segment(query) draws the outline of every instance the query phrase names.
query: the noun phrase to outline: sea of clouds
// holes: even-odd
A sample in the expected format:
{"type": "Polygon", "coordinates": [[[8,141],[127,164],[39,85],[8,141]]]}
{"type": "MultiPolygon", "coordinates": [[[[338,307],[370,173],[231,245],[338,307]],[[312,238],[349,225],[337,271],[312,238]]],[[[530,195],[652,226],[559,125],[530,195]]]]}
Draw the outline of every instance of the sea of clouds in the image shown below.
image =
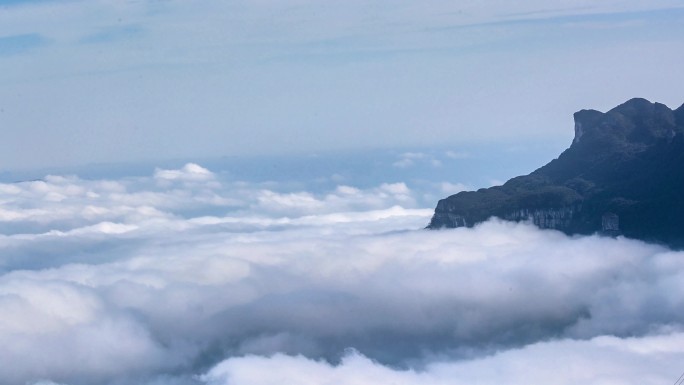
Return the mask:
{"type": "Polygon", "coordinates": [[[542,231],[529,224],[491,220],[472,229],[423,231],[433,211],[422,204],[426,191],[400,183],[383,183],[365,189],[342,183],[326,192],[285,189],[278,182],[244,182],[190,163],[179,169],[158,169],[150,176],[111,179],[82,179],[75,176],[48,176],[40,180],[0,184],[0,384],[120,385],[391,384],[673,384],[684,368],[684,253],[624,238],[570,237],[555,231],[542,231]]]}

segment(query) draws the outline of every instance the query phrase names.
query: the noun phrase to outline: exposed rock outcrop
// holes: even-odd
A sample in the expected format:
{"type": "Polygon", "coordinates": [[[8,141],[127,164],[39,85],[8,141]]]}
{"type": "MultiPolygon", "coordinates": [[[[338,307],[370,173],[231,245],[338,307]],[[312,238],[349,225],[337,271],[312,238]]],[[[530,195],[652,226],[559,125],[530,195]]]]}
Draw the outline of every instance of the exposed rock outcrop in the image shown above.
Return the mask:
{"type": "Polygon", "coordinates": [[[530,220],[539,227],[559,230],[569,234],[588,234],[597,232],[612,235],[622,234],[629,237],[667,244],[676,247],[684,247],[684,105],[673,111],[663,104],[652,103],[644,99],[633,99],[605,113],[593,110],[583,110],[574,114],[575,136],[570,147],[557,158],[528,175],[514,178],[502,185],[471,192],[461,192],[439,201],[428,228],[472,226],[493,216],[512,221],[530,220]]]}

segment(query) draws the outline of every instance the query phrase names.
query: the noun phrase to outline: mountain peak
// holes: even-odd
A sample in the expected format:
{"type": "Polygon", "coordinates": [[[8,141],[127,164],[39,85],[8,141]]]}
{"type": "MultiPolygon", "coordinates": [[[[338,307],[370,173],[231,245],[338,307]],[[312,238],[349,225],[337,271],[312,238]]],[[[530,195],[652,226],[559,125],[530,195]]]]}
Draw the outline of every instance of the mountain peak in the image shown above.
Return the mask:
{"type": "Polygon", "coordinates": [[[684,105],[674,112],[663,104],[651,102],[641,98],[633,98],[605,113],[594,110],[581,110],[574,114],[575,136],[571,146],[556,159],[528,175],[516,177],[502,185],[473,192],[462,192],[439,201],[428,228],[472,226],[493,216],[512,221],[528,220],[543,228],[555,229],[570,234],[588,234],[597,232],[611,235],[620,234],[635,238],[664,243],[684,248],[684,201],[680,196],[684,188],[684,105]]]}
{"type": "Polygon", "coordinates": [[[598,122],[604,117],[604,114],[598,111],[594,110],[581,110],[573,114],[575,125],[575,136],[573,140],[573,144],[579,142],[584,135],[587,129],[591,129],[597,126],[598,122]]]}
{"type": "Polygon", "coordinates": [[[658,140],[671,140],[677,131],[676,114],[664,104],[654,103],[642,98],[633,98],[605,113],[593,110],[582,110],[574,114],[575,126],[575,134],[573,145],[583,142],[592,141],[592,147],[598,145],[607,148],[629,146],[638,146],[649,145],[658,140]]]}
{"type": "Polygon", "coordinates": [[[653,109],[656,103],[653,103],[648,100],[644,98],[633,98],[617,106],[608,112],[615,112],[631,114],[645,113],[653,109]]]}

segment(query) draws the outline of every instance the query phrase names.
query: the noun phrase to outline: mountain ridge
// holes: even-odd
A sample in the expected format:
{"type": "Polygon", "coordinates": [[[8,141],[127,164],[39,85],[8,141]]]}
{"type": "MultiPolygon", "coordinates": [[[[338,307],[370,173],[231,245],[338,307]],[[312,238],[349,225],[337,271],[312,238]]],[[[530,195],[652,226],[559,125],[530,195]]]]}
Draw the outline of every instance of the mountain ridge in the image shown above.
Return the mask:
{"type": "Polygon", "coordinates": [[[527,175],[512,178],[502,185],[474,191],[461,192],[439,201],[429,225],[430,229],[472,226],[493,217],[515,221],[530,220],[539,227],[559,230],[569,234],[584,234],[601,233],[611,235],[620,235],[679,248],[684,247],[684,200],[679,195],[684,192],[684,104],[675,110],[641,98],[634,98],[604,113],[594,110],[580,110],[573,115],[575,135],[570,146],[555,159],[527,175]]]}

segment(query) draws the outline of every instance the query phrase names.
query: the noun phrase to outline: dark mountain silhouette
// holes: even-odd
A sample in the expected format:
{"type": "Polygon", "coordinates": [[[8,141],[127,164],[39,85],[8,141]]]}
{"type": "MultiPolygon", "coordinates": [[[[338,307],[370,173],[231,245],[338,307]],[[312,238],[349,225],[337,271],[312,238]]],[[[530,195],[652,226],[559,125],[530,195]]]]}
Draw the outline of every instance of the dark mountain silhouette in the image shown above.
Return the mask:
{"type": "Polygon", "coordinates": [[[664,244],[678,248],[684,247],[684,105],[673,111],[663,104],[652,103],[644,99],[632,99],[605,113],[593,110],[583,110],[574,114],[575,136],[571,146],[556,159],[528,175],[513,178],[502,185],[471,192],[461,192],[439,201],[428,228],[472,226],[493,216],[512,221],[531,220],[539,227],[555,229],[571,234],[584,234],[599,233],[624,236],[664,244]]]}

